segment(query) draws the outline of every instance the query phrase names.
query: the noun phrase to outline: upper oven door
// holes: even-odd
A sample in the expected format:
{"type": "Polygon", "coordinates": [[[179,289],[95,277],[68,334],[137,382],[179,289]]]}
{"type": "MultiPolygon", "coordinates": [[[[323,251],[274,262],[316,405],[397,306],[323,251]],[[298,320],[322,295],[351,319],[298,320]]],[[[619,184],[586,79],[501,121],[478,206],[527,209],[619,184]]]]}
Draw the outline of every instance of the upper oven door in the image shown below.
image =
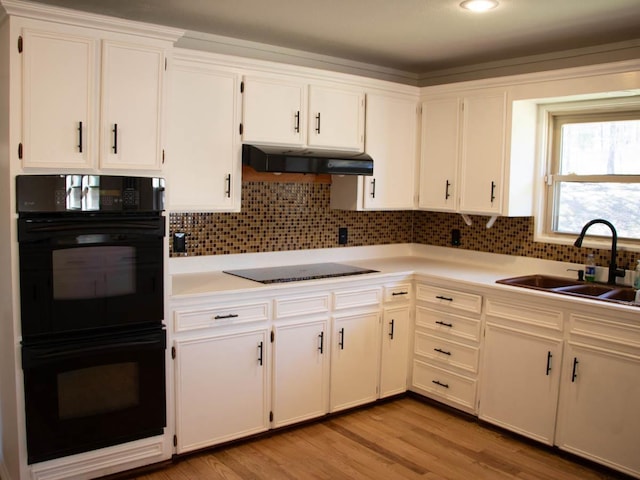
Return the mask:
{"type": "Polygon", "coordinates": [[[163,251],[164,217],[156,215],[130,218],[122,216],[111,218],[101,216],[95,217],[44,219],[19,219],[21,312],[23,341],[34,337],[76,331],[161,323],[163,316],[163,251]]]}

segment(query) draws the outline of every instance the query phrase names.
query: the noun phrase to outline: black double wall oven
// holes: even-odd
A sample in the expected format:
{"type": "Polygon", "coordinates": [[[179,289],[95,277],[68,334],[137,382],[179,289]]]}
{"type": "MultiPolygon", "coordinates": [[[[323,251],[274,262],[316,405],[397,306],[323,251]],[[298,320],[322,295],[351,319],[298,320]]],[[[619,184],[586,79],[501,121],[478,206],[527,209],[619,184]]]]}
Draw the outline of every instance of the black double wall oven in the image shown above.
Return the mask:
{"type": "Polygon", "coordinates": [[[28,460],[30,464],[162,434],[166,423],[165,374],[166,333],[164,328],[163,255],[165,220],[163,214],[164,180],[159,178],[83,175],[21,175],[16,178],[20,272],[22,351],[28,460]]]}

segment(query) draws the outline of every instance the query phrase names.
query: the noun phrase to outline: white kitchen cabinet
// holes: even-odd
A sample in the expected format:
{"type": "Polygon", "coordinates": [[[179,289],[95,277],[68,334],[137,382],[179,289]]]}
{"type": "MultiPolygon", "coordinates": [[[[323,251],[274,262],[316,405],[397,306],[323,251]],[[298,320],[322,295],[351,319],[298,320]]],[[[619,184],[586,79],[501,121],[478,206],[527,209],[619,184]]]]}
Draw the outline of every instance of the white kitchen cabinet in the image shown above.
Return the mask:
{"type": "Polygon", "coordinates": [[[169,180],[166,195],[167,209],[171,211],[187,212],[220,211],[239,211],[241,196],[241,166],[240,137],[238,129],[240,104],[239,75],[232,71],[222,69],[208,62],[207,57],[177,50],[173,57],[172,79],[169,100],[168,138],[164,173],[169,180]]]}
{"type": "Polygon", "coordinates": [[[177,453],[183,453],[264,431],[269,428],[268,406],[269,402],[269,332],[265,327],[235,332],[229,332],[189,339],[180,339],[175,342],[176,359],[175,364],[176,421],[177,453]]]}
{"type": "Polygon", "coordinates": [[[324,415],[328,412],[329,386],[329,350],[328,319],[300,320],[292,322],[279,322],[274,326],[273,395],[273,427],[279,427],[324,415]]]}
{"type": "Polygon", "coordinates": [[[302,150],[306,148],[329,150],[349,151],[355,154],[364,150],[364,92],[358,89],[332,86],[309,85],[302,81],[286,77],[263,77],[247,75],[243,80],[243,100],[242,139],[243,143],[275,147],[289,147],[294,150],[302,150]]]}
{"type": "Polygon", "coordinates": [[[373,159],[374,169],[373,176],[334,176],[332,180],[331,193],[331,208],[349,210],[399,210],[414,209],[418,151],[418,122],[417,99],[409,96],[375,93],[366,93],[366,130],[365,151],[373,159]]]}
{"type": "Polygon", "coordinates": [[[483,374],[480,389],[480,397],[479,418],[498,425],[549,445],[553,445],[562,356],[562,339],[547,336],[532,334],[522,330],[488,323],[486,327],[484,345],[483,374]]]}
{"type": "Polygon", "coordinates": [[[402,393],[407,390],[407,383],[410,322],[410,306],[406,305],[384,307],[383,320],[380,379],[380,398],[402,393]]]}
{"type": "Polygon", "coordinates": [[[22,35],[23,52],[22,103],[22,165],[26,168],[36,167],[49,168],[92,168],[93,154],[92,147],[98,143],[91,130],[94,120],[96,85],[95,60],[96,40],[90,37],[54,32],[24,29],[22,35]]]}
{"type": "Polygon", "coordinates": [[[100,168],[160,170],[162,159],[161,131],[163,100],[163,82],[165,62],[164,48],[105,40],[102,44],[102,57],[100,157],[100,168]]]}
{"type": "Polygon", "coordinates": [[[559,448],[606,465],[636,477],[640,477],[640,456],[637,449],[640,444],[640,414],[638,408],[640,400],[640,329],[637,324],[637,317],[626,324],[618,323],[619,317],[608,317],[595,318],[585,315],[572,315],[571,322],[573,326],[565,353],[558,419],[556,444],[559,448]]]}
{"type": "Polygon", "coordinates": [[[342,410],[376,400],[378,395],[378,391],[380,339],[380,313],[376,312],[347,314],[333,317],[333,324],[331,357],[330,412],[342,410]]]}
{"type": "Polygon", "coordinates": [[[420,191],[419,208],[427,210],[446,211],[482,215],[498,215],[521,216],[531,215],[534,172],[533,173],[536,126],[536,110],[528,103],[511,101],[507,89],[489,89],[426,96],[422,106],[422,129],[420,191]]]}

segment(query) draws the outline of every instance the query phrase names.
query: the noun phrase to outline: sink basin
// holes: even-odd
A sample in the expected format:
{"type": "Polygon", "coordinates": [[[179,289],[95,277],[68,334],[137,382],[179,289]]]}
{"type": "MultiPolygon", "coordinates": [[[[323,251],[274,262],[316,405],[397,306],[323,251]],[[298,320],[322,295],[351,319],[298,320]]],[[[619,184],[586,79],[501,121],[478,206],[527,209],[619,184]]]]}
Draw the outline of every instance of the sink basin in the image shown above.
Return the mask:
{"type": "Polygon", "coordinates": [[[635,289],[628,287],[586,282],[568,278],[537,274],[496,280],[497,283],[545,291],[555,293],[576,296],[610,302],[620,303],[629,305],[640,306],[640,303],[634,303],[636,294],[635,289]]]}

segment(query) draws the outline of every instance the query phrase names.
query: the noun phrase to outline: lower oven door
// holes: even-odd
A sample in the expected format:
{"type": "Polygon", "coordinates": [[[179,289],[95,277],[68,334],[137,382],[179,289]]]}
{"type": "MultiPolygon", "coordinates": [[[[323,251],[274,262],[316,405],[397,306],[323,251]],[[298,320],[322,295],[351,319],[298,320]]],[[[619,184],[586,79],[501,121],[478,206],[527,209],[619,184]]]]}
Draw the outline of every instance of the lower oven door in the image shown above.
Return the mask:
{"type": "Polygon", "coordinates": [[[28,460],[29,464],[162,434],[166,425],[165,368],[166,333],[161,327],[156,329],[114,333],[99,336],[81,337],[48,343],[28,344],[22,346],[22,358],[24,374],[25,402],[28,460]]]}

